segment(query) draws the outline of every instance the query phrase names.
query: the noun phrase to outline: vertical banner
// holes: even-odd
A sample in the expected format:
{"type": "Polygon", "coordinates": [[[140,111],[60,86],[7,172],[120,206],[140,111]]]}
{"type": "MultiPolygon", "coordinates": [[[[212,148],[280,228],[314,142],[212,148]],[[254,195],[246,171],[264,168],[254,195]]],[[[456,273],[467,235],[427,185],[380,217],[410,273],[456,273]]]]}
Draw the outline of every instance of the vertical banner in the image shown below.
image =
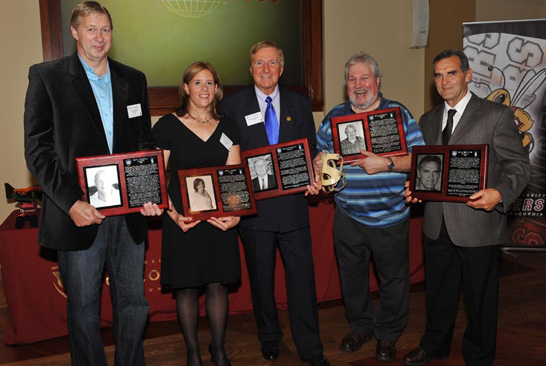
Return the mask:
{"type": "Polygon", "coordinates": [[[546,221],[545,217],[546,185],[546,19],[538,20],[489,22],[485,23],[463,23],[464,41],[464,52],[468,56],[473,73],[473,79],[468,88],[478,96],[508,106],[514,111],[516,124],[520,132],[522,143],[529,153],[532,166],[532,176],[529,184],[510,212],[508,221],[509,233],[506,246],[524,248],[546,248],[546,221]]]}

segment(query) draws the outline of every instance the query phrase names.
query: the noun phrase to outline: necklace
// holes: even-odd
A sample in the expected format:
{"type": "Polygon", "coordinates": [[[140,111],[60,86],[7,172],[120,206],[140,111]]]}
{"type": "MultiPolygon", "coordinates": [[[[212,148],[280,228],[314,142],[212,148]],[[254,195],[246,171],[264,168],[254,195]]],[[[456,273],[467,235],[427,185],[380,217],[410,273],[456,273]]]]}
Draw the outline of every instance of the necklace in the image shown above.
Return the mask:
{"type": "Polygon", "coordinates": [[[187,111],[188,116],[192,118],[194,120],[199,123],[204,124],[210,121],[213,117],[212,115],[207,119],[206,120],[202,120],[202,121],[197,119],[194,117],[188,112],[187,111]]]}

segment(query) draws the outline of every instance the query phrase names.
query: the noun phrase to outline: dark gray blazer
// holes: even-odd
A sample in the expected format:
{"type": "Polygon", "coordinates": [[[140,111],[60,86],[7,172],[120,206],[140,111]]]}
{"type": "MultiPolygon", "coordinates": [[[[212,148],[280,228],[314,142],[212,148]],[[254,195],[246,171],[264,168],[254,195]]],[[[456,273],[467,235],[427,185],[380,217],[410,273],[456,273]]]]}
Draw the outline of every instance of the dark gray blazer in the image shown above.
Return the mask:
{"type": "MultiPolygon", "coordinates": [[[[450,238],[456,246],[472,247],[503,244],[507,238],[506,213],[528,183],[531,170],[528,154],[523,147],[514,119],[513,113],[508,107],[482,99],[473,94],[450,140],[449,145],[474,144],[489,144],[488,188],[494,188],[500,192],[503,201],[492,211],[476,210],[463,203],[443,202],[427,202],[425,207],[423,234],[432,239],[437,239],[439,235],[443,216],[450,238]]],[[[441,145],[441,132],[444,103],[421,116],[420,126],[426,145],[441,145]]]]}
{"type": "MultiPolygon", "coordinates": [[[[241,219],[240,227],[256,230],[288,232],[308,226],[309,222],[308,204],[305,195],[301,193],[257,201],[258,215],[241,219]]],[[[280,87],[280,118],[279,143],[290,141],[307,137],[312,157],[316,156],[316,132],[309,99],[302,94],[285,88],[280,87]]],[[[221,105],[222,112],[228,117],[235,121],[240,135],[240,146],[242,151],[270,145],[264,123],[260,123],[248,126],[244,117],[260,111],[254,86],[252,86],[225,98],[221,105]]]]}
{"type": "MultiPolygon", "coordinates": [[[[69,208],[84,195],[78,184],[75,158],[109,154],[106,138],[99,111],[92,89],[78,56],[74,54],[54,61],[41,63],[31,67],[29,73],[29,83],[25,103],[24,125],[25,129],[25,155],[28,168],[40,186],[44,194],[42,205],[39,233],[39,244],[53,249],[70,250],[86,249],[92,245],[98,229],[97,225],[77,228],[68,215],[69,208]]],[[[154,148],[151,132],[151,124],[149,111],[146,80],[144,73],[109,59],[109,65],[111,74],[114,109],[114,153],[130,152],[154,148]],[[129,118],[126,106],[141,104],[142,116],[129,118]]],[[[146,220],[139,214],[126,215],[126,220],[133,239],[139,243],[145,241],[147,230],[146,220]]]]}

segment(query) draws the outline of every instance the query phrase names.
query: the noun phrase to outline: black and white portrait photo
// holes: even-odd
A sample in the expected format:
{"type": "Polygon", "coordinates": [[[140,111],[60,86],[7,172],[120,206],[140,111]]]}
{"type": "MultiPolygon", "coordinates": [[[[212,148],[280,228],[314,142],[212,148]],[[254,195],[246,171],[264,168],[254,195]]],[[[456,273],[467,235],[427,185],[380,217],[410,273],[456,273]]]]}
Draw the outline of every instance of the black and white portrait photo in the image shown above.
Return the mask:
{"type": "Polygon", "coordinates": [[[249,166],[251,175],[253,188],[255,192],[269,190],[277,188],[277,183],[273,166],[271,153],[259,156],[253,157],[246,159],[249,166]]]}
{"type": "Polygon", "coordinates": [[[441,183],[443,160],[443,155],[422,155],[417,157],[417,168],[415,186],[416,191],[441,191],[441,183]]]}
{"type": "Polygon", "coordinates": [[[90,204],[97,208],[121,206],[121,195],[119,187],[119,180],[118,165],[104,165],[106,166],[94,167],[90,167],[85,169],[87,179],[86,183],[87,185],[90,204]]]}
{"type": "Polygon", "coordinates": [[[340,149],[341,155],[347,155],[360,154],[362,150],[366,150],[366,145],[364,137],[364,132],[363,127],[361,122],[357,121],[353,122],[341,123],[337,125],[340,142],[340,149]]]}

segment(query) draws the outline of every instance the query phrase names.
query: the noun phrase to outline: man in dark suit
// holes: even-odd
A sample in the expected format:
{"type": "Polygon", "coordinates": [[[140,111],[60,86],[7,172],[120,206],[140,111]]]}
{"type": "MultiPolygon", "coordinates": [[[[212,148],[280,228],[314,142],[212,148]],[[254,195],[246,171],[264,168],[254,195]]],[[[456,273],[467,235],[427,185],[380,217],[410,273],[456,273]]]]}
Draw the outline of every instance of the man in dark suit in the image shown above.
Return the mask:
{"type": "Polygon", "coordinates": [[[268,165],[267,161],[262,158],[256,158],[253,165],[256,173],[256,177],[252,179],[253,187],[255,192],[265,190],[278,188],[277,187],[276,181],[274,176],[268,173],[268,165]]]}
{"type": "MultiPolygon", "coordinates": [[[[411,366],[424,365],[434,358],[444,358],[449,355],[458,305],[460,286],[464,282],[465,305],[468,321],[462,344],[463,355],[467,366],[488,366],[493,364],[496,344],[498,285],[497,245],[504,243],[507,237],[506,213],[527,184],[531,170],[528,155],[522,145],[512,111],[505,106],[481,99],[469,92],[467,85],[472,79],[472,70],[464,53],[458,50],[446,50],[439,54],[433,61],[435,86],[445,102],[423,115],[419,122],[425,142],[432,145],[489,144],[488,187],[473,194],[466,203],[442,202],[429,202],[425,204],[424,223],[424,243],[427,289],[427,322],[426,329],[418,348],[403,357],[402,362],[411,366]]],[[[416,202],[407,189],[405,193],[407,202],[416,202]]]]}
{"type": "Polygon", "coordinates": [[[94,207],[81,199],[84,193],[79,187],[75,158],[136,151],[153,148],[145,75],[140,72],[106,57],[112,45],[112,21],[107,9],[95,2],[84,2],[74,7],[71,19],[71,32],[76,41],[77,51],[74,55],[32,66],[29,72],[29,83],[25,104],[25,155],[28,168],[44,192],[39,232],[39,244],[57,250],[60,273],[67,296],[69,341],[72,365],[107,365],[101,338],[99,316],[100,294],[105,264],[107,268],[114,312],[114,339],[116,344],[115,365],[145,365],[142,338],[148,314],[148,304],[144,296],[143,279],[144,254],[147,225],[142,215],[157,215],[161,213],[157,206],[147,203],[140,214],[106,217],[94,207]]]}
{"type": "MultiPolygon", "coordinates": [[[[286,270],[287,292],[291,329],[299,356],[313,366],[328,366],[328,361],[324,356],[319,334],[318,314],[310,234],[308,205],[303,193],[258,201],[258,216],[241,219],[240,232],[243,242],[251,286],[254,312],[258,326],[258,337],[262,345],[262,355],[267,360],[275,360],[279,354],[279,342],[282,338],[274,295],[274,273],[277,244],[282,254],[286,270]]],[[[242,151],[307,137],[312,155],[316,155],[315,127],[308,98],[296,92],[278,86],[278,80],[283,71],[284,61],[282,50],[273,42],[263,41],[253,45],[250,54],[250,71],[254,79],[255,85],[225,99],[222,105],[223,112],[237,123],[242,151]]]]}

